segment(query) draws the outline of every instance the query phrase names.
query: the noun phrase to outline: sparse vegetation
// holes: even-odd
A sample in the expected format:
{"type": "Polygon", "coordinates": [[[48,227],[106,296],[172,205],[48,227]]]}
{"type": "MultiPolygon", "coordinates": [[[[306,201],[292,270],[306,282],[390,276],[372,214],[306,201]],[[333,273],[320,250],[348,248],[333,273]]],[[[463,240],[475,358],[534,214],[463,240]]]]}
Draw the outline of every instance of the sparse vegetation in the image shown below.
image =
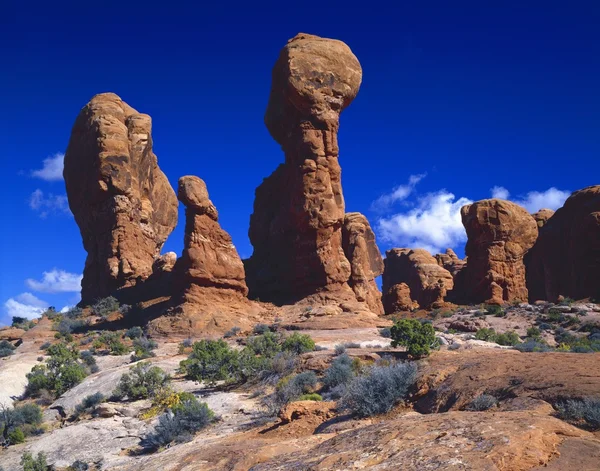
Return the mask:
{"type": "Polygon", "coordinates": [[[360,343],[352,342],[345,342],[343,345],[345,349],[357,349],[361,348],[361,347],[360,343]]]}
{"type": "Polygon", "coordinates": [[[205,381],[209,383],[214,383],[217,381],[230,381],[237,377],[237,370],[239,367],[239,353],[231,349],[225,341],[221,340],[201,340],[192,345],[193,350],[188,359],[184,360],[180,363],[180,370],[186,374],[189,378],[198,381],[205,381]]]}
{"type": "Polygon", "coordinates": [[[98,405],[106,400],[105,396],[98,392],[91,395],[86,396],[81,403],[76,406],[73,414],[75,418],[79,417],[85,413],[89,412],[98,405]]]}
{"type": "Polygon", "coordinates": [[[24,452],[21,459],[21,464],[23,468],[23,471],[47,471],[48,467],[47,460],[45,454],[41,452],[35,457],[29,452],[24,452]]]}
{"type": "Polygon", "coordinates": [[[583,399],[571,399],[557,405],[558,414],[561,419],[574,423],[577,425],[582,425],[592,430],[600,430],[600,398],[592,398],[588,397],[583,399]]]}
{"type": "Polygon", "coordinates": [[[541,341],[530,340],[526,340],[525,342],[517,344],[513,347],[520,352],[547,352],[552,350],[552,348],[548,346],[545,342],[541,341]]]}
{"type": "Polygon", "coordinates": [[[326,370],[322,381],[326,389],[331,390],[339,386],[348,384],[352,379],[354,375],[354,372],[352,368],[352,359],[346,354],[344,353],[335,358],[327,370],[326,370]]]}
{"type": "Polygon", "coordinates": [[[192,340],[188,338],[189,339],[185,339],[179,344],[178,349],[178,353],[180,354],[184,354],[188,349],[192,347],[193,343],[193,341],[192,340]]]}
{"type": "Polygon", "coordinates": [[[33,327],[35,326],[35,322],[24,317],[14,316],[13,315],[12,320],[11,327],[18,328],[27,331],[33,327]]]}
{"type": "Polygon", "coordinates": [[[138,337],[133,342],[134,354],[132,357],[133,362],[153,357],[156,355],[153,351],[158,345],[156,341],[149,339],[146,337],[138,337]]]}
{"type": "Polygon", "coordinates": [[[266,333],[271,331],[268,325],[264,324],[258,324],[254,326],[253,331],[254,334],[259,335],[266,333]]]}
{"type": "Polygon", "coordinates": [[[229,338],[237,336],[238,333],[241,332],[241,328],[236,326],[234,326],[226,332],[225,331],[224,338],[229,338]]]}
{"type": "Polygon", "coordinates": [[[133,326],[135,327],[132,327],[126,331],[125,336],[126,337],[132,340],[137,339],[143,336],[144,333],[142,328],[138,326],[133,326]]]}
{"type": "Polygon", "coordinates": [[[284,351],[288,351],[298,355],[315,350],[315,343],[310,336],[305,334],[294,333],[283,340],[282,348],[284,351]]]}
{"type": "Polygon", "coordinates": [[[169,375],[162,369],[147,362],[141,362],[130,368],[129,373],[123,374],[116,388],[113,393],[114,397],[121,400],[125,398],[132,400],[152,398],[156,396],[161,390],[167,386],[170,381],[169,375]]]}
{"type": "Polygon", "coordinates": [[[387,412],[399,401],[405,398],[409,389],[416,381],[417,367],[412,363],[399,363],[393,362],[387,365],[377,365],[367,369],[365,373],[356,377],[347,385],[345,393],[340,401],[339,406],[342,410],[347,410],[359,417],[366,417],[387,412]]]}
{"type": "Polygon", "coordinates": [[[304,394],[297,399],[300,401],[322,401],[323,399],[321,395],[316,393],[311,393],[307,394],[304,394]]]}
{"type": "Polygon", "coordinates": [[[316,386],[318,381],[315,373],[311,371],[306,371],[293,376],[288,376],[282,379],[277,385],[275,392],[264,398],[262,402],[269,415],[274,415],[284,406],[290,402],[298,399],[305,394],[311,393],[316,386]]]}
{"type": "Polygon", "coordinates": [[[120,306],[118,300],[112,296],[108,296],[108,297],[97,300],[96,303],[91,306],[91,310],[93,314],[102,318],[105,319],[112,313],[118,311],[120,306]]]}
{"type": "Polygon", "coordinates": [[[391,329],[390,327],[387,327],[379,329],[379,333],[382,337],[387,338],[391,338],[391,329]]]}
{"type": "Polygon", "coordinates": [[[504,310],[500,305],[492,304],[487,304],[482,307],[487,311],[487,313],[496,317],[504,317],[506,314],[504,310]]]}
{"type": "Polygon", "coordinates": [[[432,348],[438,348],[438,342],[435,336],[435,331],[432,325],[428,323],[422,323],[416,319],[403,319],[396,322],[391,329],[392,341],[392,347],[396,347],[400,345],[406,347],[409,354],[413,357],[417,358],[429,355],[432,348]]]}
{"type": "Polygon", "coordinates": [[[70,334],[82,328],[88,324],[87,320],[73,318],[67,317],[57,318],[53,326],[53,330],[57,331],[59,333],[63,336],[70,334]]]}
{"type": "Polygon", "coordinates": [[[335,350],[336,355],[341,355],[345,353],[346,351],[346,346],[343,344],[338,344],[336,345],[335,346],[335,350]]]}
{"type": "Polygon", "coordinates": [[[13,344],[6,340],[2,340],[1,342],[0,340],[0,358],[5,357],[7,357],[13,355],[16,348],[13,344]]]}
{"type": "Polygon", "coordinates": [[[484,411],[488,410],[493,407],[495,407],[498,401],[494,396],[487,394],[481,394],[472,400],[466,410],[477,411],[484,411]]]}
{"type": "Polygon", "coordinates": [[[42,422],[42,410],[37,404],[27,403],[28,404],[18,405],[12,408],[0,404],[0,434],[5,445],[11,445],[24,442],[25,438],[30,435],[37,434],[41,432],[40,426],[42,422]]]}
{"type": "Polygon", "coordinates": [[[165,387],[159,391],[153,399],[151,407],[141,415],[141,419],[149,419],[155,417],[169,409],[172,409],[180,405],[187,400],[194,400],[195,396],[191,393],[187,392],[177,392],[168,387],[165,387]]]}
{"type": "Polygon", "coordinates": [[[540,328],[534,327],[529,327],[526,332],[527,338],[537,341],[541,341],[541,332],[540,328]]]}

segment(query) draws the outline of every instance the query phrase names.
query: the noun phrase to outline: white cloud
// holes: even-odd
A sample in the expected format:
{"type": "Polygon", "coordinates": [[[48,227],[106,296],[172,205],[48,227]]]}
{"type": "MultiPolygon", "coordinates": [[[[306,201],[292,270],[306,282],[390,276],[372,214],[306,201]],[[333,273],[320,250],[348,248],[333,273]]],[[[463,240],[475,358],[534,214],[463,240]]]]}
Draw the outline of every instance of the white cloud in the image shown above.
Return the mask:
{"type": "Polygon", "coordinates": [[[69,213],[68,200],[66,195],[55,195],[50,193],[46,196],[41,189],[37,189],[30,195],[29,204],[30,208],[35,211],[39,211],[41,217],[43,218],[47,217],[50,212],[58,212],[69,213]]]}
{"type": "Polygon", "coordinates": [[[7,315],[11,318],[14,316],[24,317],[28,319],[33,319],[38,317],[49,307],[48,303],[38,298],[31,293],[25,292],[13,298],[8,299],[4,304],[7,315]]]}
{"type": "Polygon", "coordinates": [[[33,170],[31,173],[32,176],[48,181],[58,181],[63,180],[64,153],[57,153],[43,160],[43,164],[42,168],[37,170],[33,170]]]}
{"type": "Polygon", "coordinates": [[[43,272],[43,277],[41,281],[31,279],[27,279],[25,282],[28,287],[36,291],[49,293],[70,292],[80,292],[81,286],[82,275],[70,273],[63,270],[55,269],[47,272],[43,272]]]}
{"type": "Polygon", "coordinates": [[[399,247],[416,248],[424,248],[433,254],[442,252],[449,247],[453,248],[466,241],[466,233],[461,221],[460,210],[462,206],[473,202],[465,197],[456,199],[455,195],[444,190],[429,194],[419,199],[415,207],[405,212],[398,213],[386,218],[380,218],[377,225],[379,235],[383,241],[389,242],[399,247]]]}
{"type": "Polygon", "coordinates": [[[522,206],[531,213],[534,213],[544,208],[549,209],[556,210],[561,207],[562,207],[566,199],[571,195],[570,191],[562,190],[552,187],[547,190],[542,192],[532,191],[527,193],[525,196],[520,199],[515,199],[514,202],[522,206]]]}
{"type": "Polygon", "coordinates": [[[382,211],[388,208],[394,203],[405,200],[414,190],[416,186],[427,174],[418,174],[416,175],[411,175],[407,184],[396,186],[391,193],[382,195],[371,204],[371,209],[375,211],[382,211]]]}
{"type": "Polygon", "coordinates": [[[491,195],[492,193],[492,198],[502,199],[504,200],[508,200],[510,195],[509,191],[505,188],[501,186],[494,186],[494,187],[490,189],[491,195]]]}

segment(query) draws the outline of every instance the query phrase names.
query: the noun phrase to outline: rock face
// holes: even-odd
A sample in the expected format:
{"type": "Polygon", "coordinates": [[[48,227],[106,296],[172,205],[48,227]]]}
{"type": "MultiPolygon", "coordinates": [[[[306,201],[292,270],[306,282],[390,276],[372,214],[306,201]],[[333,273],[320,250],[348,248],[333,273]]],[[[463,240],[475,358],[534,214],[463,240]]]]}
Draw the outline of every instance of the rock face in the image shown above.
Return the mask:
{"type": "Polygon", "coordinates": [[[221,228],[218,222],[218,212],[209,197],[205,182],[196,176],[185,176],[179,179],[178,190],[178,198],[186,207],[186,220],[184,246],[183,254],[178,262],[177,270],[181,270],[181,290],[184,294],[184,301],[193,301],[195,297],[202,296],[202,288],[207,287],[227,290],[235,294],[247,295],[248,291],[245,281],[244,267],[229,234],[221,228]]]}
{"type": "Polygon", "coordinates": [[[435,257],[439,265],[450,272],[454,278],[466,265],[466,260],[460,259],[452,249],[448,248],[444,254],[436,254],[435,257]]]}
{"type": "Polygon", "coordinates": [[[281,146],[285,154],[285,161],[257,188],[254,209],[250,222],[249,236],[255,250],[246,267],[251,295],[278,302],[291,302],[321,291],[351,291],[348,282],[351,277],[351,266],[342,249],[342,229],[345,213],[337,139],[340,112],[357,96],[362,76],[361,65],[346,44],[340,41],[300,33],[283,48],[272,72],[272,86],[264,122],[272,136],[281,146]]]}
{"type": "Polygon", "coordinates": [[[380,251],[375,242],[375,236],[366,217],[360,213],[354,212],[345,215],[342,231],[342,243],[345,254],[350,263],[351,273],[349,283],[355,294],[358,301],[366,303],[372,311],[378,314],[384,314],[380,292],[374,279],[383,273],[384,266],[380,251]]]}
{"type": "Polygon", "coordinates": [[[542,209],[531,215],[535,219],[539,229],[541,229],[547,222],[555,213],[556,212],[550,209],[542,209]]]}
{"type": "Polygon", "coordinates": [[[133,286],[152,275],[152,267],[165,241],[177,223],[177,198],[166,177],[158,166],[156,155],[152,152],[151,117],[137,112],[113,93],[104,93],[95,96],[81,111],[74,124],[64,160],[64,176],[70,208],[80,229],[87,256],[82,283],[82,298],[84,302],[106,296],[121,288],[133,286]]]}
{"type": "Polygon", "coordinates": [[[487,302],[498,304],[515,301],[526,301],[528,297],[525,279],[525,267],[522,259],[535,243],[538,235],[538,227],[535,219],[523,208],[511,202],[498,199],[488,199],[464,206],[461,210],[462,222],[467,232],[468,240],[465,250],[468,260],[464,273],[465,279],[464,287],[467,299],[473,303],[487,302]]]}
{"type": "Polygon", "coordinates": [[[409,289],[410,297],[422,308],[438,307],[443,304],[446,293],[454,287],[453,278],[449,271],[438,265],[437,259],[424,249],[397,248],[386,251],[385,267],[383,275],[383,291],[384,295],[383,302],[386,313],[392,313],[397,311],[397,306],[406,304],[406,297],[407,293],[405,287],[397,285],[406,284],[409,289]]]}
{"type": "Polygon", "coordinates": [[[573,193],[561,208],[541,227],[539,237],[533,249],[526,259],[527,269],[527,285],[530,290],[530,300],[546,299],[555,302],[560,295],[578,299],[589,297],[598,297],[600,293],[600,282],[598,276],[600,269],[600,185],[588,187],[573,193]]]}

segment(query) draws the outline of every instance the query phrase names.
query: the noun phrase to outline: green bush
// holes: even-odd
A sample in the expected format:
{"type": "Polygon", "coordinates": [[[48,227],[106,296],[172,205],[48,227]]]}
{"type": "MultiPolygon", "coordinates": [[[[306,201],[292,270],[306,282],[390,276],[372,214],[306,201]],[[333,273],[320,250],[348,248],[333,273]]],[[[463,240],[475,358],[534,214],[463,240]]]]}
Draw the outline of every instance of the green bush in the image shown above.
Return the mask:
{"type": "Polygon", "coordinates": [[[363,375],[357,376],[347,385],[346,391],[339,404],[340,409],[349,411],[360,418],[388,412],[400,400],[407,396],[409,388],[415,383],[417,375],[417,367],[412,363],[391,363],[386,366],[374,366],[368,369],[363,375]]]}
{"type": "Polygon", "coordinates": [[[405,346],[409,354],[413,357],[417,358],[429,355],[432,348],[437,348],[438,344],[433,326],[428,323],[422,323],[416,319],[403,319],[396,322],[391,329],[392,340],[391,347],[397,347],[398,345],[405,346]]]}
{"type": "Polygon", "coordinates": [[[0,340],[0,358],[3,357],[7,357],[13,354],[16,347],[11,343],[6,340],[2,340],[1,342],[0,340]]]}
{"type": "Polygon", "coordinates": [[[18,405],[13,408],[9,408],[4,406],[0,407],[0,432],[5,443],[13,444],[22,443],[25,439],[25,437],[38,432],[40,424],[42,423],[42,409],[36,404],[29,404],[18,405]]]}
{"type": "Polygon", "coordinates": [[[483,307],[487,312],[487,313],[496,317],[501,317],[505,316],[505,312],[500,305],[491,304],[487,304],[483,307]]]}
{"type": "Polygon", "coordinates": [[[262,404],[266,409],[269,415],[273,415],[280,411],[286,404],[292,401],[297,400],[303,395],[311,392],[316,387],[318,380],[315,373],[311,371],[306,371],[294,376],[289,376],[280,381],[274,393],[267,396],[263,399],[262,404]]]}
{"type": "Polygon", "coordinates": [[[86,396],[81,403],[76,406],[73,414],[76,418],[85,413],[90,411],[90,410],[106,400],[105,396],[98,392],[91,395],[86,396]]]}
{"type": "Polygon", "coordinates": [[[525,342],[517,344],[513,347],[520,352],[545,352],[552,351],[552,348],[548,346],[545,342],[532,340],[526,340],[525,342]]]}
{"type": "Polygon", "coordinates": [[[555,323],[559,323],[564,321],[564,314],[560,311],[558,309],[552,308],[548,310],[547,318],[548,322],[555,323]]]}
{"type": "Polygon", "coordinates": [[[113,393],[113,396],[118,399],[123,399],[134,400],[152,398],[162,390],[170,381],[169,375],[162,369],[147,362],[141,362],[130,368],[129,373],[123,374],[116,388],[113,393]]]}
{"type": "Polygon", "coordinates": [[[495,340],[497,344],[505,346],[514,346],[520,343],[520,338],[516,332],[512,331],[508,331],[497,335],[496,340],[495,340]]]}
{"type": "Polygon", "coordinates": [[[541,332],[540,328],[535,327],[532,327],[528,328],[526,334],[528,339],[529,338],[535,340],[541,340],[541,332]]]}
{"type": "Polygon", "coordinates": [[[99,299],[96,303],[92,305],[91,310],[94,315],[101,317],[104,319],[110,314],[114,312],[119,310],[120,305],[117,299],[111,296],[105,298],[99,299]]]}
{"type": "Polygon", "coordinates": [[[267,358],[271,358],[281,351],[280,337],[276,334],[270,331],[260,335],[251,337],[247,340],[246,347],[252,351],[256,355],[260,355],[267,358]]]}
{"type": "Polygon", "coordinates": [[[23,431],[19,428],[15,428],[10,432],[8,434],[8,441],[11,445],[23,443],[25,440],[25,435],[23,431]]]}
{"type": "Polygon", "coordinates": [[[497,336],[497,334],[493,328],[481,328],[476,332],[475,337],[478,341],[479,340],[490,342],[496,342],[497,336]]]}
{"type": "Polygon", "coordinates": [[[391,328],[387,327],[379,329],[379,333],[382,337],[387,338],[391,338],[391,328]]]}
{"type": "Polygon", "coordinates": [[[253,329],[253,333],[257,335],[261,335],[263,334],[271,331],[269,326],[265,324],[256,324],[253,329]]]}
{"type": "Polygon", "coordinates": [[[33,320],[29,320],[25,317],[13,316],[12,318],[12,322],[11,326],[15,328],[18,328],[27,331],[35,326],[35,322],[33,320]]]}
{"type": "Polygon", "coordinates": [[[187,359],[180,362],[180,369],[188,378],[198,381],[205,381],[213,384],[217,381],[230,381],[236,378],[239,367],[239,353],[231,349],[225,341],[220,340],[202,340],[194,343],[192,347],[193,350],[187,359]]]}
{"type": "Polygon", "coordinates": [[[326,389],[330,390],[340,385],[349,383],[354,376],[354,372],[352,366],[352,360],[348,355],[344,353],[335,358],[329,368],[326,370],[322,381],[326,389]]]}
{"type": "Polygon", "coordinates": [[[156,449],[166,446],[171,443],[179,443],[190,441],[195,433],[209,425],[214,419],[214,414],[209,408],[206,403],[201,403],[195,398],[189,398],[160,417],[154,431],[146,436],[142,443],[145,447],[156,449]]]}
{"type": "Polygon", "coordinates": [[[310,394],[305,394],[301,395],[298,399],[300,401],[321,401],[323,400],[322,396],[316,393],[308,393],[310,394]]]}
{"type": "Polygon", "coordinates": [[[34,458],[30,452],[24,452],[21,459],[21,464],[23,468],[23,471],[47,471],[48,466],[45,454],[41,452],[34,458]]]}
{"type": "Polygon", "coordinates": [[[94,348],[100,348],[105,346],[108,354],[117,356],[124,355],[128,353],[129,349],[122,341],[121,335],[116,332],[103,332],[93,343],[94,348]]]}
{"type": "Polygon", "coordinates": [[[345,353],[346,351],[346,346],[343,344],[336,344],[334,348],[336,355],[341,355],[345,353]]]}
{"type": "Polygon", "coordinates": [[[139,338],[143,336],[143,332],[142,328],[138,326],[134,326],[126,331],[125,336],[133,340],[139,338]]]}
{"type": "Polygon", "coordinates": [[[284,351],[288,351],[298,355],[315,350],[315,343],[310,336],[305,334],[294,333],[283,341],[282,348],[284,351]]]}
{"type": "Polygon", "coordinates": [[[37,365],[32,368],[31,372],[27,374],[28,383],[26,387],[26,395],[35,396],[42,390],[47,390],[53,393],[57,397],[79,383],[87,376],[88,372],[84,366],[79,360],[79,353],[74,345],[67,345],[63,343],[58,343],[50,346],[47,350],[49,357],[45,364],[37,365]]]}
{"type": "Polygon", "coordinates": [[[136,338],[133,342],[134,354],[131,361],[137,361],[156,356],[153,350],[157,348],[158,345],[156,341],[149,339],[145,337],[136,338]]]}

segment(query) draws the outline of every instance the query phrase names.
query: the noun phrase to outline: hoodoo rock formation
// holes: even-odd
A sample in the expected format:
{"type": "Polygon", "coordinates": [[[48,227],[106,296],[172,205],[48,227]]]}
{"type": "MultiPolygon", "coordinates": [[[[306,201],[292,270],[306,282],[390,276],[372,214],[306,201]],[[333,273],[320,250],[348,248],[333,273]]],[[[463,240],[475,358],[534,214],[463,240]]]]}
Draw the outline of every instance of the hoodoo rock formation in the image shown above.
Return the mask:
{"type": "Polygon", "coordinates": [[[342,243],[345,254],[350,263],[351,269],[351,275],[349,283],[355,294],[358,301],[366,303],[372,312],[379,314],[384,314],[380,292],[374,279],[383,273],[384,266],[381,254],[375,242],[375,236],[366,217],[360,213],[354,212],[345,214],[344,224],[342,230],[342,243]]]}
{"type": "Polygon", "coordinates": [[[106,296],[121,288],[134,286],[152,275],[154,264],[166,239],[177,223],[177,198],[166,177],[158,166],[156,155],[152,152],[151,117],[138,112],[112,93],[104,93],[95,96],[81,111],[74,124],[64,160],[64,176],[70,208],[79,227],[87,253],[81,295],[84,302],[106,296]]]}
{"type": "Polygon", "coordinates": [[[196,176],[184,176],[179,179],[178,190],[178,198],[186,206],[186,220],[183,256],[178,260],[177,269],[185,302],[194,302],[195,298],[203,296],[203,288],[215,288],[232,292],[228,294],[239,294],[246,297],[248,290],[245,281],[244,266],[232,242],[230,235],[222,229],[218,222],[218,212],[209,197],[205,182],[196,176]]]}
{"type": "Polygon", "coordinates": [[[588,187],[573,193],[566,201],[541,228],[537,242],[526,258],[527,272],[527,285],[530,291],[529,296],[531,300],[545,299],[555,302],[560,295],[578,299],[590,297],[596,298],[600,297],[600,284],[599,280],[600,266],[600,185],[588,187]]]}
{"type": "Polygon", "coordinates": [[[441,306],[448,291],[453,289],[453,278],[450,272],[438,264],[437,259],[424,249],[395,248],[387,251],[384,262],[385,266],[383,277],[383,302],[386,313],[392,313],[407,305],[407,289],[403,285],[408,287],[411,299],[421,308],[428,308],[441,306]]]}
{"type": "Polygon", "coordinates": [[[468,260],[464,273],[464,286],[466,297],[472,303],[488,302],[498,304],[515,301],[527,301],[528,295],[525,279],[525,266],[522,258],[533,246],[538,236],[538,226],[535,219],[523,208],[515,203],[498,199],[488,199],[464,206],[461,210],[462,221],[467,233],[468,241],[465,250],[468,260]]]}
{"type": "Polygon", "coordinates": [[[337,140],[340,114],[357,95],[363,74],[360,64],[347,45],[340,41],[300,33],[288,42],[281,52],[272,72],[272,86],[265,118],[266,125],[273,138],[280,144],[285,154],[285,161],[257,188],[254,209],[250,222],[249,236],[255,251],[246,264],[247,280],[252,297],[279,302],[293,302],[312,294],[326,292],[338,292],[354,296],[349,286],[352,270],[342,246],[342,230],[345,214],[337,140]]]}

